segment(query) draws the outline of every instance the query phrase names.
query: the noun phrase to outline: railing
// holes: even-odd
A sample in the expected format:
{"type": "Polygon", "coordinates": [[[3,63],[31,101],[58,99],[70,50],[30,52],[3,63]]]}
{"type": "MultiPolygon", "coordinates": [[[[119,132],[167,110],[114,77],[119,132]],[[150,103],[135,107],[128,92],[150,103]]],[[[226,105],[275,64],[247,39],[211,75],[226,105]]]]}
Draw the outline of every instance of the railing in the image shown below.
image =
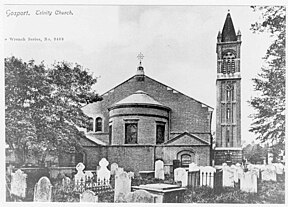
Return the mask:
{"type": "Polygon", "coordinates": [[[97,176],[95,175],[91,178],[89,177],[84,180],[82,179],[74,184],[74,189],[73,189],[75,192],[82,193],[86,190],[90,190],[94,192],[97,195],[109,192],[114,192],[114,190],[110,184],[110,180],[103,180],[97,179],[97,176]]]}

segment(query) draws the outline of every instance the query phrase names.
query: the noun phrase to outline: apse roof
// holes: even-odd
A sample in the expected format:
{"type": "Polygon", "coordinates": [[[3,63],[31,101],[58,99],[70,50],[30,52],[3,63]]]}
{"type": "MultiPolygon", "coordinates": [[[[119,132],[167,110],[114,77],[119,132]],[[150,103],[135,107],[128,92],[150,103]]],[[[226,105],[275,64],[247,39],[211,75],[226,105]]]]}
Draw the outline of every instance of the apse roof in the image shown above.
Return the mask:
{"type": "Polygon", "coordinates": [[[127,105],[133,104],[150,105],[154,105],[163,107],[168,108],[154,99],[146,93],[144,91],[138,90],[133,94],[127,97],[112,105],[112,106],[127,105]]]}

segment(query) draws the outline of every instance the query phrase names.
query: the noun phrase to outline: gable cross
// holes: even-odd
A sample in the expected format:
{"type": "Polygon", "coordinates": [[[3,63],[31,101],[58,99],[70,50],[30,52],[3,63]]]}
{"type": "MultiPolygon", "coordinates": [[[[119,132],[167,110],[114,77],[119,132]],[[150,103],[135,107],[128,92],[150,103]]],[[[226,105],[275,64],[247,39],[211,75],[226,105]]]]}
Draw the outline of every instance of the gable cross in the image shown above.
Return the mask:
{"type": "Polygon", "coordinates": [[[141,66],[142,60],[144,57],[144,55],[140,52],[137,57],[139,59],[140,63],[141,66]]]}

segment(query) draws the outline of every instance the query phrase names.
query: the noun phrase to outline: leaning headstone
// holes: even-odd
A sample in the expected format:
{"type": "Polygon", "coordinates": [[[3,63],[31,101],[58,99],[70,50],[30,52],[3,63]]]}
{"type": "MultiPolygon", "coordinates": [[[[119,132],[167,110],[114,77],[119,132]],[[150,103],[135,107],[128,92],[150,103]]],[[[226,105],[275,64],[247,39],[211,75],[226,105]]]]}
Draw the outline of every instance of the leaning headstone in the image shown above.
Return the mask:
{"type": "Polygon", "coordinates": [[[164,178],[164,162],[161,160],[157,160],[155,163],[155,178],[164,180],[165,176],[164,178]]]}
{"type": "Polygon", "coordinates": [[[262,175],[262,180],[266,181],[273,180],[271,181],[275,181],[277,180],[276,175],[276,167],[274,165],[270,164],[271,165],[267,165],[263,168],[262,175]]]}
{"type": "Polygon", "coordinates": [[[77,164],[76,167],[77,172],[75,176],[74,177],[75,181],[75,185],[79,185],[81,182],[85,182],[85,175],[83,171],[85,169],[85,165],[84,164],[80,162],[80,163],[77,164]]]}
{"type": "Polygon", "coordinates": [[[127,172],[123,172],[120,174],[116,174],[115,179],[114,199],[114,202],[120,202],[124,200],[126,195],[130,192],[131,192],[131,179],[129,177],[127,172]]]}
{"type": "Polygon", "coordinates": [[[136,190],[136,191],[128,193],[125,197],[125,201],[129,203],[155,203],[155,196],[152,195],[152,194],[145,190],[136,190]]]}
{"type": "Polygon", "coordinates": [[[34,193],[34,202],[51,202],[52,196],[52,186],[49,179],[46,177],[41,177],[37,183],[35,184],[34,193]]]}
{"type": "Polygon", "coordinates": [[[110,172],[107,168],[107,167],[109,164],[109,162],[105,159],[107,158],[102,158],[99,163],[100,167],[100,168],[97,172],[97,180],[101,182],[101,183],[105,181],[105,183],[109,183],[110,179],[110,172]]]}
{"type": "Polygon", "coordinates": [[[174,181],[176,182],[181,181],[181,185],[182,187],[186,187],[188,184],[188,172],[183,168],[176,168],[174,171],[174,181]]]}
{"type": "Polygon", "coordinates": [[[26,174],[22,171],[19,168],[15,173],[11,173],[11,189],[10,194],[13,195],[15,195],[24,198],[26,197],[26,192],[27,184],[26,182],[27,174],[26,174]]]}
{"type": "Polygon", "coordinates": [[[214,177],[216,170],[216,169],[210,166],[208,166],[202,167],[201,165],[200,170],[200,186],[207,186],[213,188],[214,186],[214,177]]]}
{"type": "Polygon", "coordinates": [[[90,190],[87,190],[83,192],[80,196],[80,202],[94,202],[92,203],[98,202],[98,198],[97,194],[96,196],[94,192],[90,190]]]}
{"type": "Polygon", "coordinates": [[[234,187],[234,170],[231,166],[230,168],[226,163],[223,163],[222,167],[223,173],[222,175],[223,187],[234,187]]]}
{"type": "Polygon", "coordinates": [[[112,163],[110,169],[111,167],[110,173],[111,175],[115,175],[118,168],[118,164],[116,163],[112,163]]]}
{"type": "Polygon", "coordinates": [[[252,171],[244,172],[243,175],[240,180],[240,190],[246,192],[253,193],[257,193],[257,171],[253,170],[252,171]]]}

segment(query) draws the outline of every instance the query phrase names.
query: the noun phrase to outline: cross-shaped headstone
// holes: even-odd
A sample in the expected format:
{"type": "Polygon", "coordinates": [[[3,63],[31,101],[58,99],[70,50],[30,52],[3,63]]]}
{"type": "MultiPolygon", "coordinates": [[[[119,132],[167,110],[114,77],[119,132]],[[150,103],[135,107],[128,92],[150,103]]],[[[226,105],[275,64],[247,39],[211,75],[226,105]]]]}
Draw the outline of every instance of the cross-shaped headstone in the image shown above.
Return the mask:
{"type": "Polygon", "coordinates": [[[137,57],[139,59],[140,63],[141,66],[142,59],[144,58],[144,55],[140,52],[137,57]]]}

